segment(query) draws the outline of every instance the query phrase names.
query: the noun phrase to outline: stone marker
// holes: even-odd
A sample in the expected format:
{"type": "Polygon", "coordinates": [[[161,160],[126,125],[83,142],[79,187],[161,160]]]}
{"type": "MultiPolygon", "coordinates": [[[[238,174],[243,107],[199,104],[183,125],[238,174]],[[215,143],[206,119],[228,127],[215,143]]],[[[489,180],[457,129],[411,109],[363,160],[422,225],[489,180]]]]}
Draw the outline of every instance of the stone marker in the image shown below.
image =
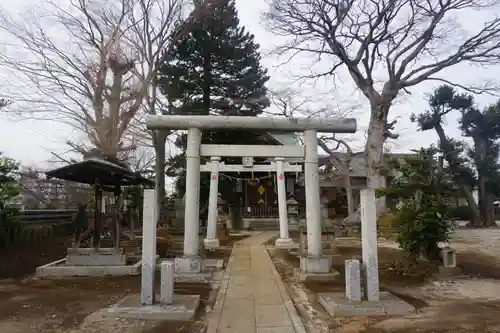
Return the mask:
{"type": "Polygon", "coordinates": [[[155,189],[144,189],[143,210],[143,225],[142,248],[142,263],[141,286],[141,304],[146,305],[150,305],[154,304],[155,288],[156,252],[156,242],[157,218],[155,194],[155,189]]]}
{"type": "Polygon", "coordinates": [[[161,276],[160,299],[160,303],[164,305],[169,305],[173,303],[174,291],[174,263],[170,261],[163,261],[161,264],[161,276]]]}
{"type": "Polygon", "coordinates": [[[442,249],[443,264],[444,267],[449,268],[455,268],[456,266],[456,254],[455,250],[449,247],[446,247],[442,249]]]}
{"type": "Polygon", "coordinates": [[[345,260],[345,270],[346,292],[346,297],[348,300],[360,302],[361,300],[361,287],[360,264],[360,260],[345,260]]]}
{"type": "Polygon", "coordinates": [[[368,301],[379,301],[379,283],[378,266],[377,243],[377,227],[376,222],[377,218],[375,193],[374,189],[365,189],[360,192],[361,204],[361,212],[362,254],[363,266],[365,274],[365,286],[364,291],[368,301]]]}

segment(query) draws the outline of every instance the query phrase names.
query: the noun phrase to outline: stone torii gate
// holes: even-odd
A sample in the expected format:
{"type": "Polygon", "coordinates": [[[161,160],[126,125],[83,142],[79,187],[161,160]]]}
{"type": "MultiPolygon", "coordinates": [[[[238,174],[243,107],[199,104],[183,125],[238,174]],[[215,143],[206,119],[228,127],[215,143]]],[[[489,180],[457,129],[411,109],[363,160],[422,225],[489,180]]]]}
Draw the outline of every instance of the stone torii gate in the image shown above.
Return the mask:
{"type": "MultiPolygon", "coordinates": [[[[175,267],[176,273],[200,273],[203,268],[203,261],[199,254],[199,201],[200,179],[200,154],[206,156],[227,156],[228,152],[233,151],[238,152],[237,156],[241,156],[241,152],[248,156],[299,157],[304,158],[305,191],[306,197],[306,218],[308,251],[307,256],[301,257],[301,271],[315,273],[328,273],[330,269],[331,259],[322,255],[320,191],[318,169],[317,132],[334,133],[354,133],[357,127],[356,120],[351,118],[339,119],[301,118],[290,119],[273,117],[269,118],[261,117],[229,116],[176,116],[150,115],[146,123],[148,129],[156,131],[177,130],[188,130],[186,157],[185,227],[183,257],[175,259],[175,267]],[[276,132],[303,132],[304,146],[267,146],[245,145],[201,145],[202,130],[238,130],[247,131],[264,130],[276,132]]],[[[150,304],[154,297],[154,278],[156,262],[156,223],[149,228],[144,226],[143,242],[141,298],[144,304],[150,304]]],[[[157,221],[157,207],[154,207],[151,220],[157,221]]],[[[157,189],[156,202],[160,199],[157,189]]],[[[162,174],[161,170],[157,170],[156,174],[162,174]]],[[[156,152],[162,151],[157,146],[156,152]]],[[[156,144],[162,144],[160,139],[156,144]]]]}
{"type": "MultiPolygon", "coordinates": [[[[218,213],[217,208],[219,172],[276,172],[277,176],[278,201],[280,229],[280,236],[276,241],[276,246],[285,248],[294,246],[293,241],[289,238],[286,197],[285,172],[302,172],[302,165],[292,165],[284,162],[284,157],[276,157],[273,163],[266,165],[253,165],[253,158],[258,156],[250,156],[248,152],[235,151],[234,147],[224,148],[219,145],[205,145],[205,150],[226,151],[225,156],[245,155],[242,160],[242,165],[227,165],[223,162],[220,162],[220,157],[216,156],[211,156],[209,162],[201,166],[201,171],[211,172],[208,211],[208,218],[207,235],[204,241],[205,248],[214,248],[219,246],[219,241],[216,237],[216,225],[218,213]]],[[[268,154],[268,150],[263,153],[268,154]]],[[[251,146],[254,147],[262,147],[260,146],[251,146]]]]}

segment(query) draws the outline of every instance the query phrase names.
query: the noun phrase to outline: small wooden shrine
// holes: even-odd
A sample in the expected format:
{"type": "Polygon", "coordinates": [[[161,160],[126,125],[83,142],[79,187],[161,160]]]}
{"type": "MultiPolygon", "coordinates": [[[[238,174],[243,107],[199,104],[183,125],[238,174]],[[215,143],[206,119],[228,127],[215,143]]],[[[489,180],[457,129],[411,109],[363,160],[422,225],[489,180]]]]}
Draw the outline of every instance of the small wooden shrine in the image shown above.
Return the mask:
{"type": "MultiPolygon", "coordinates": [[[[47,178],[54,178],[86,184],[92,186],[94,191],[94,218],[88,224],[85,217],[85,208],[80,209],[80,214],[84,214],[75,219],[73,248],[68,250],[67,265],[74,261],[74,265],[79,265],[87,263],[85,257],[91,252],[94,256],[96,252],[101,252],[104,254],[118,254],[120,251],[119,260],[114,264],[123,264],[124,259],[120,250],[120,235],[121,237],[119,216],[120,202],[123,186],[142,185],[146,187],[154,187],[154,182],[145,178],[138,173],[131,170],[125,165],[111,158],[92,156],[71,164],[46,172],[47,178]],[[103,192],[108,192],[113,194],[110,213],[111,217],[111,232],[113,236],[113,245],[114,249],[100,249],[104,220],[103,203],[103,192]],[[82,237],[87,236],[89,232],[92,233],[92,242],[91,247],[93,251],[84,250],[80,248],[82,237]]],[[[95,257],[92,261],[92,265],[99,265],[99,263],[112,265],[109,260],[95,260],[95,257]]]]}

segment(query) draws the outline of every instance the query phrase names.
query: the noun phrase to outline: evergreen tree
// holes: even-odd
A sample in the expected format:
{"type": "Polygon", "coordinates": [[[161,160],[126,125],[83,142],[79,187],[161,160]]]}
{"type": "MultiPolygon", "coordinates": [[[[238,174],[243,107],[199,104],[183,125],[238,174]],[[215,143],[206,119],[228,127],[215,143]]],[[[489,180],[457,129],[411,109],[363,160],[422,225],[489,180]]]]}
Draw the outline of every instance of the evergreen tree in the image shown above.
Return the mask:
{"type": "Polygon", "coordinates": [[[472,223],[476,226],[490,226],[495,225],[493,204],[495,197],[499,195],[498,185],[500,181],[500,166],[498,162],[500,148],[499,144],[500,134],[500,102],[492,105],[481,111],[476,106],[472,95],[457,92],[454,88],[448,85],[441,85],[429,97],[429,110],[417,116],[413,116],[413,120],[417,121],[420,129],[426,131],[434,128],[439,138],[439,147],[444,156],[455,182],[463,192],[473,215],[472,223]],[[451,138],[446,135],[443,124],[444,118],[450,113],[460,113],[460,125],[463,135],[472,139],[473,145],[469,147],[465,142],[451,138]],[[478,204],[472,194],[473,189],[478,189],[478,204]]]}
{"type": "Polygon", "coordinates": [[[484,226],[495,226],[494,207],[495,198],[500,194],[499,186],[500,174],[500,165],[498,161],[500,149],[499,141],[500,137],[500,101],[495,104],[489,106],[482,111],[474,107],[472,107],[464,111],[460,120],[461,130],[465,136],[472,138],[473,142],[473,146],[468,150],[468,155],[475,165],[477,174],[478,203],[484,226]]]}
{"type": "MultiPolygon", "coordinates": [[[[169,109],[167,114],[195,115],[258,116],[269,105],[265,84],[269,79],[267,72],[260,64],[259,46],[254,40],[254,36],[240,26],[234,0],[229,0],[221,4],[219,0],[216,7],[208,0],[197,6],[204,6],[205,14],[199,21],[191,22],[186,35],[165,52],[164,60],[157,77],[158,86],[168,101],[169,109]]],[[[260,133],[244,133],[231,131],[203,132],[202,143],[237,144],[255,144],[260,133]]],[[[169,161],[168,175],[176,177],[177,190],[183,194],[185,187],[185,158],[184,153],[169,161]]],[[[224,177],[220,179],[220,191],[228,202],[238,205],[238,196],[233,195],[234,181],[224,177]]],[[[201,202],[205,202],[208,195],[209,175],[202,175],[201,184],[201,202]]],[[[186,145],[186,137],[181,135],[175,144],[184,152],[186,145]]],[[[226,163],[236,162],[225,159],[226,163]]]]}

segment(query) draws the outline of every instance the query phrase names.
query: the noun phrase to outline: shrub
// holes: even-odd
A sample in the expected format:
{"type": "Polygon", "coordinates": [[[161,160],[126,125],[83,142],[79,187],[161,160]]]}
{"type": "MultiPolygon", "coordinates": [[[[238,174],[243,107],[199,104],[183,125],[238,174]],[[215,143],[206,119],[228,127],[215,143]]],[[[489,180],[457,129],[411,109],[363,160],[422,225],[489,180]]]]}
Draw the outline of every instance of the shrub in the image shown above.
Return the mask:
{"type": "Polygon", "coordinates": [[[395,223],[398,234],[397,241],[402,249],[405,251],[409,258],[415,261],[423,257],[429,260],[438,260],[440,253],[439,242],[443,242],[447,241],[452,230],[453,226],[448,220],[446,213],[446,207],[436,196],[431,196],[419,204],[412,200],[408,200],[403,203],[396,217],[395,223]]]}
{"type": "Polygon", "coordinates": [[[449,193],[450,183],[445,174],[440,173],[437,167],[435,155],[436,151],[432,148],[428,149],[422,148],[417,155],[407,157],[397,168],[399,175],[392,180],[389,187],[377,190],[377,195],[397,199],[394,225],[398,233],[397,240],[400,246],[413,262],[423,258],[430,260],[438,260],[440,255],[439,242],[447,241],[454,224],[448,222],[449,216],[447,216],[448,207],[444,203],[444,197],[449,193]]]}

